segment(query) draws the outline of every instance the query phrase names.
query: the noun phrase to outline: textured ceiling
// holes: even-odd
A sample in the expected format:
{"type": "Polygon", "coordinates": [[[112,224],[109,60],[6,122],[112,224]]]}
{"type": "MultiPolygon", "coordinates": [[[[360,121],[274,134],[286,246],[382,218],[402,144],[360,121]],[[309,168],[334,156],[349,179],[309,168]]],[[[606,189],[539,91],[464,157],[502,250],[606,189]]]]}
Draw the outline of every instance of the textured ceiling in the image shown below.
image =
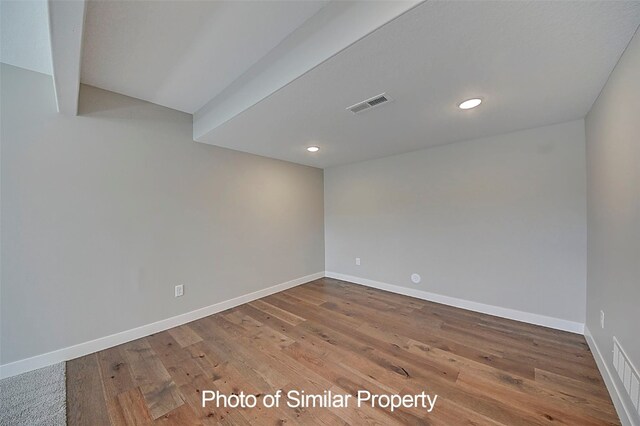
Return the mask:
{"type": "Polygon", "coordinates": [[[52,70],[47,5],[46,0],[1,0],[0,5],[0,62],[42,73],[51,74],[52,70]]]}
{"type": "Polygon", "coordinates": [[[492,135],[580,118],[587,113],[640,22],[640,2],[553,2],[427,1],[379,29],[246,111],[209,133],[201,141],[247,152],[320,167],[324,167],[386,156],[441,144],[492,135]],[[344,110],[347,106],[383,92],[388,93],[395,101],[357,115],[344,110]],[[484,103],[476,109],[461,112],[457,107],[458,102],[471,97],[483,97],[484,103]],[[304,149],[311,144],[320,146],[320,152],[311,155],[304,149]]]}
{"type": "MultiPolygon", "coordinates": [[[[183,1],[91,1],[87,2],[81,68],[84,83],[194,114],[198,141],[303,164],[324,167],[376,158],[428,147],[576,119],[587,113],[640,22],[640,1],[427,1],[415,6],[415,1],[396,2],[290,1],[183,1]],[[385,91],[394,101],[354,116],[344,108],[385,91]],[[461,112],[456,104],[469,97],[483,97],[484,103],[476,109],[461,112]],[[319,145],[320,151],[311,155],[305,150],[308,145],[319,145]]],[[[2,1],[2,62],[51,74],[51,55],[46,1],[2,1]]]]}
{"type": "Polygon", "coordinates": [[[83,83],[152,102],[189,113],[193,113],[237,78],[327,3],[322,1],[88,1],[85,24],[81,79],[83,83]]]}

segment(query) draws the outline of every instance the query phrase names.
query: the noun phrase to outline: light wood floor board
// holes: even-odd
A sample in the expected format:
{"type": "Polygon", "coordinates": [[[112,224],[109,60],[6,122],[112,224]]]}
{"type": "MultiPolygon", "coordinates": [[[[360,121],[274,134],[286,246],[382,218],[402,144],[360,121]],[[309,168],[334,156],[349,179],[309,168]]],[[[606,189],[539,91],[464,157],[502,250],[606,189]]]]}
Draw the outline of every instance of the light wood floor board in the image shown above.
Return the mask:
{"type": "Polygon", "coordinates": [[[160,333],[68,362],[68,425],[227,425],[259,424],[380,425],[404,424],[445,425],[615,425],[620,423],[589,348],[582,336],[450,307],[332,279],[324,278],[160,333]],[[259,399],[280,389],[320,393],[326,390],[353,395],[361,388],[375,394],[416,394],[422,391],[439,396],[431,414],[422,408],[405,408],[394,411],[372,406],[340,408],[263,408],[261,403],[254,409],[217,408],[212,403],[201,409],[201,392],[205,390],[256,395],[259,399]]]}

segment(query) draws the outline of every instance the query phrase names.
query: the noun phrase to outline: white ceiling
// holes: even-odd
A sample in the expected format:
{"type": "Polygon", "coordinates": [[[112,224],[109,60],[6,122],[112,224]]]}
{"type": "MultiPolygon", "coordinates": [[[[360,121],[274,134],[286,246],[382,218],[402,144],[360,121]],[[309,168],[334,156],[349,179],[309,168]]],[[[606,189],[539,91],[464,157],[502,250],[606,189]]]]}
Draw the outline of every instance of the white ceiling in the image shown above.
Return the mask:
{"type": "Polygon", "coordinates": [[[208,133],[199,141],[243,151],[319,167],[324,167],[381,157],[445,143],[471,139],[570,120],[585,116],[640,22],[640,2],[553,2],[427,1],[374,32],[259,103],[208,133]],[[345,107],[383,92],[388,93],[395,101],[358,115],[345,111],[345,107]],[[483,97],[485,102],[475,110],[461,111],[456,103],[471,97],[483,97]],[[304,149],[311,144],[320,146],[320,152],[311,155],[304,149]]]}
{"type": "Polygon", "coordinates": [[[375,30],[420,3],[418,0],[368,1],[340,1],[336,0],[328,4],[294,31],[275,48],[253,65],[249,71],[238,78],[194,114],[193,127],[194,140],[201,141],[207,134],[227,121],[251,107],[375,30]]]}
{"type": "MultiPolygon", "coordinates": [[[[452,1],[430,0],[415,6],[419,0],[391,1],[193,1],[189,0],[157,1],[87,1],[81,64],[81,82],[194,114],[194,138],[201,142],[319,167],[325,167],[391,155],[437,145],[581,118],[587,113],[640,22],[640,1],[452,1]],[[344,108],[385,91],[394,101],[356,116],[344,108]],[[465,98],[480,96],[485,102],[477,109],[462,112],[456,105],[465,98]],[[312,144],[320,146],[320,152],[311,155],[305,148],[312,144]]],[[[47,1],[2,1],[2,62],[51,74],[51,45],[47,1]]],[[[69,46],[56,45],[56,58],[64,58],[69,46]]],[[[61,69],[73,69],[76,59],[71,59],[61,69]]],[[[74,73],[59,73],[58,79],[74,73]]]]}
{"type": "Polygon", "coordinates": [[[81,81],[86,84],[145,100],[192,114],[246,71],[294,30],[326,4],[328,0],[312,1],[88,1],[85,23],[81,81]]]}
{"type": "Polygon", "coordinates": [[[46,0],[17,0],[13,1],[7,0],[0,0],[0,62],[42,73],[52,74],[52,67],[49,32],[47,4],[46,0]]]}

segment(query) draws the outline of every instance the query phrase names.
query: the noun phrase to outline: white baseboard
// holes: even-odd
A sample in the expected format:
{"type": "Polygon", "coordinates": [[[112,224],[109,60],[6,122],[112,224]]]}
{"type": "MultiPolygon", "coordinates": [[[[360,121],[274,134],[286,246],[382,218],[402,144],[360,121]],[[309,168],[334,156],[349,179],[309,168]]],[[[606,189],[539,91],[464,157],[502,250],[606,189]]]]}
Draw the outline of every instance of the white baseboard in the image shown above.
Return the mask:
{"type": "Polygon", "coordinates": [[[584,324],[567,320],[526,312],[481,303],[428,292],[421,290],[398,286],[358,277],[333,272],[325,271],[325,276],[387,291],[451,306],[514,320],[547,327],[579,334],[583,334],[584,330],[584,324]]]}
{"type": "Polygon", "coordinates": [[[179,315],[118,333],[32,357],[5,364],[0,366],[0,378],[9,377],[57,363],[69,360],[134,340],[178,326],[240,305],[323,277],[325,272],[318,272],[254,292],[179,315]]]}
{"type": "Polygon", "coordinates": [[[623,426],[640,426],[640,424],[634,420],[636,417],[634,407],[629,405],[626,398],[622,397],[626,392],[621,385],[609,368],[607,363],[594,338],[587,326],[585,326],[584,334],[587,342],[593,355],[599,370],[605,382],[608,391],[611,397],[621,422],[623,426]]]}
{"type": "Polygon", "coordinates": [[[0,378],[10,377],[18,374],[82,356],[169,329],[234,307],[326,276],[327,277],[346,281],[375,288],[447,305],[515,320],[580,334],[584,333],[584,324],[576,322],[489,305],[399,286],[348,275],[326,271],[302,277],[264,289],[169,318],[111,335],[3,365],[0,365],[0,378]]]}

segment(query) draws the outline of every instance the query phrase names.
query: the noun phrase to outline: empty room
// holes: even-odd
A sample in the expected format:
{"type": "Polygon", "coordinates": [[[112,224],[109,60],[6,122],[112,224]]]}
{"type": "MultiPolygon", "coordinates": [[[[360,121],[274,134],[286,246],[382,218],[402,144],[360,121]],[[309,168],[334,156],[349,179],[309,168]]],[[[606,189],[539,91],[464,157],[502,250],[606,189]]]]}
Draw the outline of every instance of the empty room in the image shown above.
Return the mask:
{"type": "Polygon", "coordinates": [[[0,0],[0,426],[217,425],[640,425],[640,0],[0,0]]]}

